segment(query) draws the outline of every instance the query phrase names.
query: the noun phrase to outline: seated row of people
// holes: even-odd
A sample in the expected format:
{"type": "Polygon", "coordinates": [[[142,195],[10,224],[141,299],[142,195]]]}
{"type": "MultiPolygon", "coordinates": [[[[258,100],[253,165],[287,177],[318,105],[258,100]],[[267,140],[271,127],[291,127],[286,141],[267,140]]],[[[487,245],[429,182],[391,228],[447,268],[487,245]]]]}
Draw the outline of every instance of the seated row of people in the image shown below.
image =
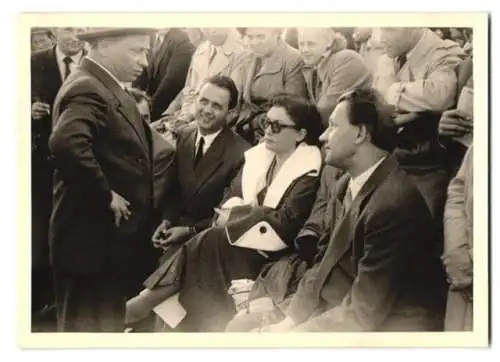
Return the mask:
{"type": "MultiPolygon", "coordinates": [[[[272,331],[282,331],[296,328],[303,331],[442,330],[446,286],[442,266],[435,247],[440,243],[439,229],[422,195],[399,165],[393,152],[397,143],[397,128],[393,121],[392,110],[374,89],[362,88],[343,95],[329,118],[328,128],[324,131],[320,112],[313,104],[293,95],[273,97],[263,122],[265,132],[262,142],[251,148],[240,148],[243,165],[237,177],[231,172],[221,175],[228,187],[215,215],[209,210],[195,226],[180,226],[167,219],[155,233],[154,242],[166,250],[161,265],[143,284],[148,288],[128,302],[127,320],[133,322],[147,317],[155,306],[167,299],[177,298],[188,314],[177,328],[184,331],[248,330],[261,327],[262,316],[252,312],[252,301],[272,299],[271,320],[280,323],[266,328],[272,331]],[[230,285],[240,280],[254,281],[253,295],[246,313],[231,321],[236,313],[234,301],[228,292],[230,285]],[[330,173],[332,166],[346,173],[340,181],[330,173]],[[322,157],[318,142],[326,143],[322,157]]],[[[224,113],[219,114],[221,122],[216,126],[214,111],[220,106],[227,114],[234,91],[228,77],[214,77],[201,88],[196,105],[197,131],[190,128],[181,133],[190,139],[182,142],[177,152],[178,170],[189,173],[196,172],[197,149],[205,134],[222,133],[227,128],[222,121],[224,113]]],[[[196,208],[213,209],[200,202],[201,192],[196,199],[186,197],[183,188],[195,189],[192,175],[175,190],[184,200],[176,210],[187,211],[190,203],[196,208]]],[[[224,154],[218,153],[219,166],[223,165],[224,154]]],[[[221,192],[226,188],[216,182],[221,192]]]]}

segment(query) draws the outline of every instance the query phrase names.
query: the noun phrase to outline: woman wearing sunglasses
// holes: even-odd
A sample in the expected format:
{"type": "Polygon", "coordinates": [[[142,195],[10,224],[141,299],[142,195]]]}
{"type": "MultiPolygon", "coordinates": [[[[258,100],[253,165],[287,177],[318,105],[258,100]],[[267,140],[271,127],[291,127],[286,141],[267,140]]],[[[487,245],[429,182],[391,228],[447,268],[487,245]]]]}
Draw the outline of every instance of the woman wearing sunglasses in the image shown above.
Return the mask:
{"type": "Polygon", "coordinates": [[[223,331],[229,321],[236,313],[236,306],[229,292],[230,285],[239,283],[249,285],[259,274],[263,266],[293,252],[293,240],[309,215],[316,196],[322,163],[322,159],[318,144],[318,138],[322,131],[321,117],[315,105],[295,96],[284,95],[273,98],[270,102],[264,123],[265,131],[262,142],[245,152],[245,163],[239,175],[235,178],[214,218],[213,226],[197,235],[179,247],[177,253],[163,263],[145,282],[146,290],[128,302],[127,317],[129,322],[145,317],[152,308],[178,293],[179,302],[188,314],[177,328],[184,332],[196,332],[223,331]]]}

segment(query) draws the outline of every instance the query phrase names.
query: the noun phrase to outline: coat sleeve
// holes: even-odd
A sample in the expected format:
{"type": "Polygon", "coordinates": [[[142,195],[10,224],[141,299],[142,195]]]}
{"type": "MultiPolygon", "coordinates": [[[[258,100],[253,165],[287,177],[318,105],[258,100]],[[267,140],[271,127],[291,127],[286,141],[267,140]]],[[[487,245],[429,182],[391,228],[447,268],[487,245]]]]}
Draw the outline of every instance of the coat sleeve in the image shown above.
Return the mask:
{"type": "Polygon", "coordinates": [[[153,119],[157,119],[167,108],[184,86],[192,55],[194,51],[194,46],[187,40],[176,43],[172,42],[173,50],[172,48],[171,58],[168,63],[165,72],[165,74],[151,100],[153,107],[153,119]]]}
{"type": "Polygon", "coordinates": [[[105,127],[106,111],[107,106],[104,100],[95,95],[86,94],[71,96],[61,102],[59,117],[56,122],[53,132],[49,140],[49,147],[54,159],[55,166],[61,177],[68,186],[79,190],[86,197],[108,206],[111,201],[111,191],[109,183],[98,162],[93,151],[93,144],[105,127]]]}
{"type": "Polygon", "coordinates": [[[467,231],[467,224],[468,222],[465,209],[465,198],[467,185],[465,181],[472,169],[472,149],[471,147],[465,156],[461,167],[450,183],[448,190],[448,197],[445,205],[444,220],[444,250],[443,261],[447,271],[452,280],[461,280],[463,286],[472,284],[472,272],[473,266],[469,251],[469,243],[467,231]]]}
{"type": "Polygon", "coordinates": [[[311,176],[303,176],[296,181],[288,190],[284,200],[278,208],[274,209],[264,206],[259,206],[255,207],[247,215],[227,224],[227,228],[232,236],[231,230],[245,230],[249,229],[257,223],[261,221],[265,221],[269,223],[282,240],[292,247],[294,239],[298,232],[309,215],[319,184],[319,178],[311,176]]]}
{"type": "Polygon", "coordinates": [[[328,321],[329,331],[333,332],[338,331],[346,332],[367,331],[376,331],[389,314],[397,297],[398,286],[396,284],[396,270],[402,270],[400,264],[405,262],[401,256],[407,245],[403,245],[402,241],[415,239],[414,235],[418,233],[422,223],[418,224],[414,220],[411,213],[402,211],[396,207],[387,207],[375,211],[368,217],[364,227],[366,231],[364,238],[363,254],[357,266],[358,272],[350,290],[339,305],[325,312],[317,317],[328,321]]]}
{"type": "Polygon", "coordinates": [[[427,111],[442,112],[453,106],[455,101],[457,88],[457,68],[461,62],[460,57],[453,55],[445,55],[432,63],[426,79],[417,79],[411,82],[397,82],[391,85],[386,94],[386,101],[397,108],[407,112],[422,112],[427,111]]]}
{"type": "Polygon", "coordinates": [[[328,201],[328,185],[324,176],[324,172],[322,172],[322,176],[320,181],[320,185],[318,189],[314,203],[310,214],[308,218],[299,232],[298,237],[302,234],[307,232],[313,232],[318,238],[322,235],[323,231],[323,227],[324,213],[325,213],[328,201]]]}
{"type": "Polygon", "coordinates": [[[328,120],[331,113],[337,104],[337,99],[345,92],[350,91],[367,83],[370,81],[371,77],[369,70],[361,57],[357,54],[349,51],[338,53],[334,66],[330,70],[330,84],[327,90],[320,98],[317,103],[318,110],[319,110],[324,124],[328,126],[328,120]]]}
{"type": "Polygon", "coordinates": [[[224,205],[228,200],[234,197],[237,197],[242,198],[242,185],[241,187],[243,168],[241,167],[238,173],[229,186],[225,191],[224,194],[222,201],[220,202],[220,206],[224,205]]]}

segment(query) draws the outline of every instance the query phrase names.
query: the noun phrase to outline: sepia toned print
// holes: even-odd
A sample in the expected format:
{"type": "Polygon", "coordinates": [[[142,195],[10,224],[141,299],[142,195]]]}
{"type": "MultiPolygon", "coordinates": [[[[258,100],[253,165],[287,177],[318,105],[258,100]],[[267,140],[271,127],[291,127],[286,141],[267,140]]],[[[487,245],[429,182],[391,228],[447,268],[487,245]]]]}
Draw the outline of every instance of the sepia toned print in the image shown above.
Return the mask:
{"type": "MultiPolygon", "coordinates": [[[[53,26],[42,28],[27,17],[22,28],[31,35],[30,70],[31,127],[25,127],[31,138],[31,200],[31,232],[24,252],[25,280],[32,286],[23,293],[27,345],[51,346],[48,336],[77,339],[73,332],[110,336],[107,346],[119,346],[122,338],[154,346],[199,345],[198,335],[219,336],[212,346],[269,346],[269,339],[289,334],[308,344],[310,332],[334,333],[357,332],[377,345],[385,334],[397,345],[446,343],[448,332],[457,332],[474,345],[487,344],[488,301],[484,283],[476,284],[478,275],[487,280],[486,218],[473,220],[473,172],[488,172],[485,162],[476,164],[477,154],[487,155],[487,144],[476,140],[488,134],[486,109],[477,106],[477,97],[488,95],[475,84],[486,84],[488,73],[477,64],[486,65],[486,18],[476,14],[476,20],[439,22],[399,24],[392,15],[365,28],[362,14],[352,14],[346,26],[312,25],[290,20],[287,26],[259,27],[261,21],[245,28],[199,22],[200,26],[161,28],[150,24],[88,24],[84,27],[66,27],[54,20],[53,26]],[[477,229],[484,234],[478,246],[477,229]]],[[[347,333],[344,341],[313,341],[313,345],[356,345],[347,333]]],[[[287,336],[280,345],[291,345],[287,336]]]]}

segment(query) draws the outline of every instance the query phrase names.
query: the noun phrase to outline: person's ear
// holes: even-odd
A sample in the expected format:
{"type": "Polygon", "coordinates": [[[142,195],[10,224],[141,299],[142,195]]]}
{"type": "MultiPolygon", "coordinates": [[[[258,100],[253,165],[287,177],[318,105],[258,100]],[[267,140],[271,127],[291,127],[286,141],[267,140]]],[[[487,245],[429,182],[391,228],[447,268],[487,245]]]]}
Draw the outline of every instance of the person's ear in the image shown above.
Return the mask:
{"type": "Polygon", "coordinates": [[[307,134],[307,131],[305,129],[301,129],[298,131],[297,140],[297,144],[299,144],[304,141],[307,134]]]}
{"type": "Polygon", "coordinates": [[[357,135],[354,142],[356,144],[361,144],[367,139],[369,135],[366,125],[362,124],[357,127],[358,129],[357,135]]]}

